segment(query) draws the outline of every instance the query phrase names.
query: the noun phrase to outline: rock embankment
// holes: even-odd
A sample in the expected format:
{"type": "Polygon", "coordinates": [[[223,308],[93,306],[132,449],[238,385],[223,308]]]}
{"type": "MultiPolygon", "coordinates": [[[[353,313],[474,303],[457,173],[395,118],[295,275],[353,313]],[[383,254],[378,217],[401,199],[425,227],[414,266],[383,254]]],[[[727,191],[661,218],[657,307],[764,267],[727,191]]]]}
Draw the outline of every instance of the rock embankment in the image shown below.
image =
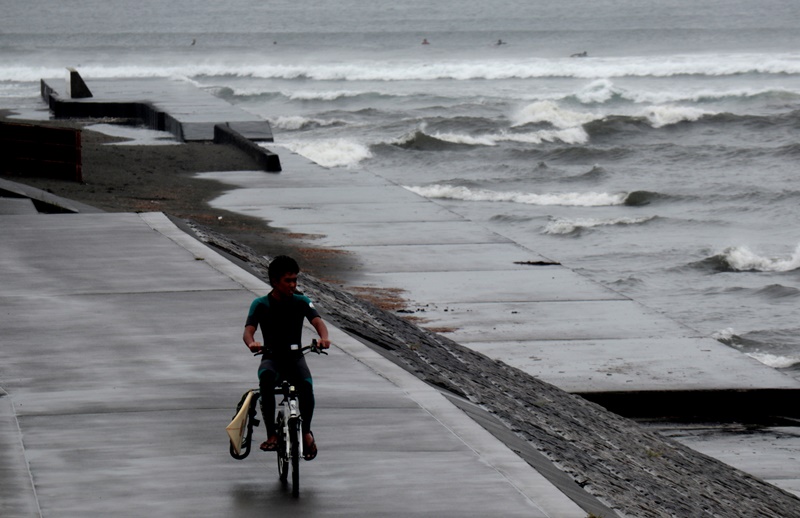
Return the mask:
{"type": "MultiPolygon", "coordinates": [[[[303,273],[301,281],[304,291],[324,309],[326,319],[344,331],[359,338],[423,380],[481,406],[512,432],[525,440],[571,478],[579,486],[622,516],[643,517],[743,517],[751,518],[800,517],[800,499],[770,484],[644,428],[593,403],[543,382],[523,372],[419,327],[358,297],[303,273]]],[[[250,249],[214,232],[189,223],[200,239],[239,259],[265,281],[267,260],[250,249]]]]}

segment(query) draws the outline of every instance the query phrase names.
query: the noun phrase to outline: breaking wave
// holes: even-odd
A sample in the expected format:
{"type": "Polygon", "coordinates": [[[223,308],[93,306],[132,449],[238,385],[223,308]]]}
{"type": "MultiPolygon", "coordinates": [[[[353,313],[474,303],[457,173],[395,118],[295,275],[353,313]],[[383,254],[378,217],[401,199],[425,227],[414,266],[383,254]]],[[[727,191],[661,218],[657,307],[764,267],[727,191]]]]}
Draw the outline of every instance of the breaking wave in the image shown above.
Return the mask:
{"type": "Polygon", "coordinates": [[[383,98],[389,99],[407,97],[413,94],[385,93],[373,91],[347,90],[318,90],[277,91],[267,86],[230,87],[226,86],[204,86],[198,82],[198,86],[212,91],[221,97],[229,99],[239,98],[244,99],[269,99],[278,98],[292,101],[311,102],[315,101],[328,102],[351,99],[362,99],[368,101],[383,98]]]}
{"type": "Polygon", "coordinates": [[[426,186],[403,186],[408,190],[430,199],[447,199],[471,201],[507,202],[534,205],[554,205],[577,206],[601,206],[624,205],[627,193],[600,193],[594,192],[580,193],[574,192],[541,194],[511,191],[494,191],[483,189],[471,189],[467,187],[437,184],[426,186]]]}
{"type": "Polygon", "coordinates": [[[275,128],[285,130],[289,130],[293,131],[310,129],[322,127],[332,127],[345,125],[347,121],[337,120],[328,120],[298,116],[281,116],[275,118],[269,119],[270,124],[275,128]]]}
{"type": "Polygon", "coordinates": [[[796,270],[800,268],[800,245],[799,245],[789,257],[774,257],[761,255],[744,246],[729,247],[719,253],[693,264],[693,266],[718,272],[787,272],[796,270]]]}
{"type": "Polygon", "coordinates": [[[577,127],[597,119],[601,119],[603,115],[576,111],[563,108],[553,101],[537,101],[524,107],[511,117],[512,127],[517,127],[545,122],[561,129],[577,127]]]}
{"type": "Polygon", "coordinates": [[[575,219],[559,218],[549,222],[544,229],[542,233],[552,235],[572,235],[580,233],[582,230],[608,226],[623,226],[644,224],[657,218],[656,216],[647,216],[649,217],[631,218],[625,217],[621,218],[605,219],[583,218],[575,219]]]}
{"type": "Polygon", "coordinates": [[[545,142],[560,142],[568,144],[580,144],[588,141],[588,137],[585,131],[579,127],[560,130],[545,129],[531,132],[521,133],[508,132],[504,131],[472,135],[464,133],[442,132],[427,133],[423,130],[417,130],[395,140],[389,143],[396,146],[408,149],[434,150],[447,148],[453,145],[462,146],[480,146],[493,147],[505,142],[510,142],[528,144],[541,144],[545,142]]]}
{"type": "Polygon", "coordinates": [[[681,103],[717,103],[723,101],[753,100],[754,99],[796,101],[800,96],[800,92],[784,88],[749,88],[717,89],[656,90],[634,90],[618,86],[610,79],[604,78],[593,81],[574,94],[568,95],[560,99],[569,102],[577,102],[584,105],[603,104],[614,102],[631,102],[635,104],[666,105],[681,103]]]}
{"type": "Polygon", "coordinates": [[[614,193],[598,192],[572,192],[550,193],[541,194],[515,191],[495,191],[484,189],[472,189],[468,187],[443,184],[435,184],[427,186],[403,186],[409,190],[426,198],[435,199],[448,199],[470,201],[508,202],[532,205],[553,205],[593,207],[598,206],[615,206],[622,205],[635,206],[646,205],[652,200],[662,198],[661,194],[644,191],[639,191],[614,193]]]}
{"type": "MultiPolygon", "coordinates": [[[[776,332],[767,332],[765,337],[761,337],[765,333],[756,332],[748,333],[744,336],[739,336],[733,328],[728,328],[712,333],[711,337],[724,344],[741,351],[748,356],[768,366],[778,369],[789,369],[800,365],[800,355],[795,353],[783,354],[781,349],[791,349],[793,344],[789,343],[789,347],[782,347],[783,338],[780,331],[776,332]],[[751,334],[755,338],[750,338],[751,334]]],[[[793,337],[797,336],[797,329],[785,330],[791,333],[793,337]]],[[[790,337],[789,342],[793,341],[790,337]]]]}
{"type": "Polygon", "coordinates": [[[764,364],[773,368],[780,369],[787,369],[795,366],[800,365],[800,356],[797,355],[793,356],[787,356],[769,353],[767,352],[748,352],[747,355],[764,364]]]}
{"type": "Polygon", "coordinates": [[[329,139],[304,142],[291,142],[269,143],[270,146],[277,146],[284,147],[295,153],[299,154],[323,167],[329,168],[346,167],[354,167],[362,161],[372,157],[370,149],[365,145],[357,141],[345,139],[329,139]]]}
{"type": "Polygon", "coordinates": [[[683,106],[671,104],[653,105],[636,109],[632,114],[617,114],[582,112],[565,108],[552,101],[537,101],[526,106],[511,116],[512,129],[532,124],[547,123],[560,130],[579,128],[587,128],[581,132],[585,134],[587,130],[593,134],[600,134],[607,133],[606,127],[624,129],[619,126],[629,124],[638,125],[645,124],[655,129],[685,122],[694,122],[706,117],[717,116],[717,112],[690,106],[683,106]]]}
{"type": "Polygon", "coordinates": [[[706,116],[711,116],[717,114],[700,108],[668,105],[663,106],[655,106],[648,108],[642,112],[641,116],[647,120],[653,128],[659,128],[684,122],[694,122],[706,116]]]}
{"type": "MultiPolygon", "coordinates": [[[[163,77],[247,77],[269,79],[303,79],[337,81],[373,81],[480,80],[552,78],[559,77],[604,80],[621,77],[667,77],[693,75],[704,76],[727,76],[747,74],[783,75],[800,73],[800,63],[792,53],[767,55],[755,53],[727,54],[676,55],[655,59],[648,57],[610,57],[575,60],[567,58],[537,58],[505,60],[488,59],[440,61],[435,63],[424,60],[407,59],[389,63],[384,61],[277,63],[249,60],[232,61],[229,56],[210,56],[203,62],[189,62],[176,58],[170,62],[155,64],[145,62],[120,65],[84,64],[80,70],[85,77],[100,78],[163,77]]],[[[43,77],[62,77],[63,66],[48,67],[13,64],[0,67],[0,81],[37,81],[43,77]]],[[[605,94],[602,85],[582,94],[587,98],[601,98],[605,94]]]]}

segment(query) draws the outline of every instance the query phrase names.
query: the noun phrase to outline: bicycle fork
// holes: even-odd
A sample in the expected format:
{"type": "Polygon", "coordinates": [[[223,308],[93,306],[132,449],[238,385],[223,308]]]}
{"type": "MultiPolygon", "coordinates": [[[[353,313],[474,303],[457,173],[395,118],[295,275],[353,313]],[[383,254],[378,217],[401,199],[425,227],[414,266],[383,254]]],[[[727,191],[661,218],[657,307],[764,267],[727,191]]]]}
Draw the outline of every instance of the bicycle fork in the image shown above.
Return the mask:
{"type": "Polygon", "coordinates": [[[287,408],[286,423],[283,432],[285,435],[286,455],[288,459],[291,455],[292,438],[291,436],[293,429],[296,436],[300,456],[304,456],[304,441],[302,435],[302,419],[299,408],[299,402],[297,398],[294,386],[289,387],[289,394],[281,404],[282,406],[285,402],[287,408]],[[292,421],[295,426],[292,426],[292,421]]]}

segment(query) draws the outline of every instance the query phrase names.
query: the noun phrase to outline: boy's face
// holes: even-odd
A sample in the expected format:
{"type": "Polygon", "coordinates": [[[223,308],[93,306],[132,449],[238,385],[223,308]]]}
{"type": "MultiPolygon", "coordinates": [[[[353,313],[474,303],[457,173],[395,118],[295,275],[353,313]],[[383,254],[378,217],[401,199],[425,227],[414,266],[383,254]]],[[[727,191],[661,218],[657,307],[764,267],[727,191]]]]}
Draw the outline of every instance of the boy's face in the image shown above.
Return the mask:
{"type": "Polygon", "coordinates": [[[273,285],[273,289],[279,297],[291,297],[295,293],[297,285],[297,279],[298,275],[295,273],[286,273],[279,278],[277,282],[273,285]]]}

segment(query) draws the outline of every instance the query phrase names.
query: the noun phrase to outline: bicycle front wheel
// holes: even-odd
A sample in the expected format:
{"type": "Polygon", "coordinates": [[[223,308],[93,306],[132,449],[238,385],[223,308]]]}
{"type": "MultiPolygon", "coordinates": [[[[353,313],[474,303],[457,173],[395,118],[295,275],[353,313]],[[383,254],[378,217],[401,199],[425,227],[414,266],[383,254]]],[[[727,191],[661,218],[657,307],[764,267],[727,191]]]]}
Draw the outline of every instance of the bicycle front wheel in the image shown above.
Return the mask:
{"type": "Polygon", "coordinates": [[[296,497],[299,495],[299,463],[301,443],[299,422],[296,418],[289,421],[289,432],[291,443],[290,450],[292,473],[292,495],[296,497]]]}
{"type": "Polygon", "coordinates": [[[288,479],[289,463],[289,451],[287,447],[287,441],[286,432],[284,426],[284,417],[283,412],[279,412],[276,421],[276,429],[278,433],[277,457],[279,476],[280,481],[285,483],[288,479]]]}

